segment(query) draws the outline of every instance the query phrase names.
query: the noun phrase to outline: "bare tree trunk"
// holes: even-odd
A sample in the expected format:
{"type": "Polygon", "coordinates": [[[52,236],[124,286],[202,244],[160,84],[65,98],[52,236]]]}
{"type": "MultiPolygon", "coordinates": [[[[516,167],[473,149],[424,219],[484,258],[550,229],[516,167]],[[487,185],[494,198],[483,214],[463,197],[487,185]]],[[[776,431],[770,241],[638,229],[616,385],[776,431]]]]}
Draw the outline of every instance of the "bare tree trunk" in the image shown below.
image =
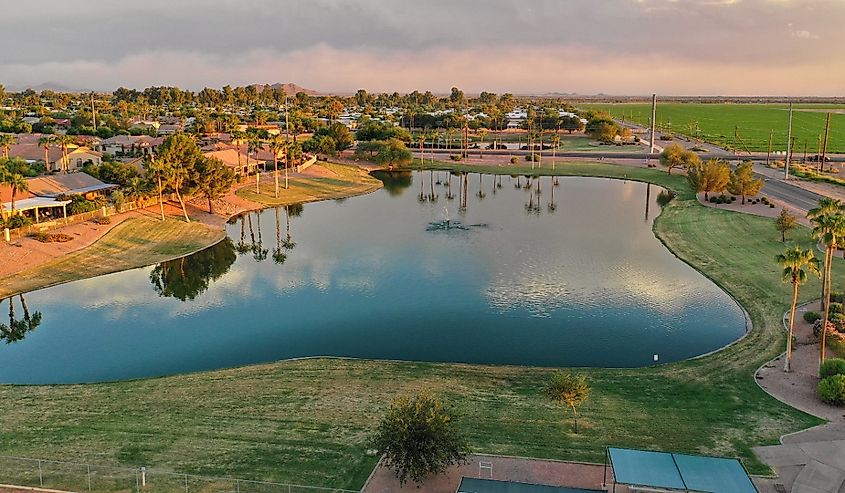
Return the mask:
{"type": "Polygon", "coordinates": [[[163,200],[163,190],[162,181],[160,177],[158,177],[158,181],[159,201],[161,217],[161,220],[164,221],[165,219],[163,200]]]}
{"type": "Polygon", "coordinates": [[[180,192],[179,189],[181,187],[176,187],[176,192],[180,205],[182,209],[185,220],[189,223],[190,221],[189,217],[188,217],[185,205],[180,192]]]}
{"type": "Polygon", "coordinates": [[[794,319],[798,296],[798,280],[793,277],[793,296],[790,315],[790,321],[785,361],[784,366],[784,372],[791,372],[792,346],[794,319]]]}

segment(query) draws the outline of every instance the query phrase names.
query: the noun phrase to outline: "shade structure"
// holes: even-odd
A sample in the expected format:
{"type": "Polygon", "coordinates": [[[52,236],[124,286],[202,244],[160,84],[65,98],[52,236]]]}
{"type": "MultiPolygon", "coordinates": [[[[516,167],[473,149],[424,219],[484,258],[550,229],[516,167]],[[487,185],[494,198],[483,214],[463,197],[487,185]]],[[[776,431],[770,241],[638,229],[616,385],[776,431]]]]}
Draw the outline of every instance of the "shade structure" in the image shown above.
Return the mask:
{"type": "Polygon", "coordinates": [[[616,483],[632,486],[665,490],[713,493],[758,493],[742,465],[737,459],[618,448],[608,448],[607,455],[613,470],[616,483]]]}
{"type": "Polygon", "coordinates": [[[509,481],[463,477],[456,493],[604,493],[600,490],[593,490],[564,487],[509,481]]]}

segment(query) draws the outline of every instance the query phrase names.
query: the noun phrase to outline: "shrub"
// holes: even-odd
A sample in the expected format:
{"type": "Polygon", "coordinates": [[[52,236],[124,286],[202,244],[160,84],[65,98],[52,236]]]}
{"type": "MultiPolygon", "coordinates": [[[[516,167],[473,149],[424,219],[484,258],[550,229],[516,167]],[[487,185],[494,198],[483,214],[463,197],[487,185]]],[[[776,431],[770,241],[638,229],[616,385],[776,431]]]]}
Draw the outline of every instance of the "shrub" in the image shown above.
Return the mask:
{"type": "Polygon", "coordinates": [[[110,217],[105,217],[99,216],[101,217],[96,217],[91,220],[93,223],[102,225],[106,225],[111,224],[111,220],[110,217]]]}
{"type": "Polygon", "coordinates": [[[845,404],[845,375],[837,374],[822,379],[819,383],[817,388],[818,394],[823,402],[834,405],[841,405],[845,404]]]}
{"type": "Polygon", "coordinates": [[[462,156],[458,154],[459,155],[450,155],[450,159],[453,161],[460,161],[462,160],[462,156]]]}
{"type": "Polygon", "coordinates": [[[829,308],[829,312],[832,313],[843,313],[843,304],[841,303],[835,302],[831,302],[829,308]]]}
{"type": "Polygon", "coordinates": [[[841,333],[845,332],[845,314],[838,313],[834,313],[829,315],[829,322],[832,323],[836,331],[841,333]]]}
{"type": "Polygon", "coordinates": [[[71,202],[68,206],[68,214],[74,215],[92,211],[97,209],[97,205],[94,201],[90,201],[79,195],[71,196],[71,202]]]}
{"type": "Polygon", "coordinates": [[[675,198],[675,193],[670,190],[664,190],[659,193],[657,197],[657,201],[660,206],[664,206],[670,202],[671,200],[675,198]]]}
{"type": "Polygon", "coordinates": [[[711,203],[717,203],[718,199],[717,197],[713,196],[709,199],[710,204],[711,203]]]}
{"type": "Polygon", "coordinates": [[[823,317],[820,313],[812,311],[808,311],[803,314],[803,317],[805,321],[809,323],[813,323],[818,320],[819,320],[823,317]]]}
{"type": "Polygon", "coordinates": [[[513,164],[517,164],[518,160],[518,158],[514,156],[510,158],[510,163],[513,164]]]}
{"type": "Polygon", "coordinates": [[[825,362],[820,365],[819,371],[819,375],[822,379],[836,375],[845,375],[845,359],[836,358],[825,359],[825,362]]]}
{"type": "MultiPolygon", "coordinates": [[[[819,337],[821,333],[822,319],[820,318],[813,323],[813,333],[815,337],[819,337]]],[[[828,334],[833,333],[836,329],[835,325],[829,320],[828,321],[827,326],[827,330],[828,334]]]]}
{"type": "Polygon", "coordinates": [[[831,291],[830,296],[830,301],[832,302],[841,303],[845,302],[845,293],[841,292],[839,292],[831,291]]]}
{"type": "Polygon", "coordinates": [[[770,208],[775,208],[775,204],[771,203],[769,205],[770,208]]]}
{"type": "Polygon", "coordinates": [[[32,224],[32,220],[27,217],[22,215],[15,215],[6,219],[5,224],[0,224],[4,227],[12,229],[20,228],[32,224]]]}
{"type": "Polygon", "coordinates": [[[34,232],[27,235],[31,238],[43,243],[61,243],[69,241],[73,239],[71,236],[63,233],[52,234],[44,232],[34,232]]]}

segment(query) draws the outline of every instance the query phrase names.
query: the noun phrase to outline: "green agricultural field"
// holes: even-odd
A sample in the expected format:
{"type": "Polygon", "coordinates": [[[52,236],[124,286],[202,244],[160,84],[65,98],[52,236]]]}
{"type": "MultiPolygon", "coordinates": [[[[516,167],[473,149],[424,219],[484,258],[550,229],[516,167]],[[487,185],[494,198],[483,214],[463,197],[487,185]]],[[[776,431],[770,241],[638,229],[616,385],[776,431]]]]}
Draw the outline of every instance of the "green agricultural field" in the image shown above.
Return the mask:
{"type": "MultiPolygon", "coordinates": [[[[786,150],[788,113],[786,104],[709,104],[687,103],[662,103],[658,101],[657,114],[658,129],[691,136],[697,133],[702,140],[731,149],[765,152],[768,146],[770,131],[774,131],[772,149],[778,151],[786,150]]],[[[808,154],[817,154],[819,135],[823,136],[827,110],[832,112],[828,153],[845,153],[845,105],[794,104],[793,133],[795,140],[795,154],[802,153],[806,142],[808,154]]],[[[651,103],[583,104],[581,109],[596,109],[608,112],[618,118],[644,125],[650,124],[651,103]]]]}

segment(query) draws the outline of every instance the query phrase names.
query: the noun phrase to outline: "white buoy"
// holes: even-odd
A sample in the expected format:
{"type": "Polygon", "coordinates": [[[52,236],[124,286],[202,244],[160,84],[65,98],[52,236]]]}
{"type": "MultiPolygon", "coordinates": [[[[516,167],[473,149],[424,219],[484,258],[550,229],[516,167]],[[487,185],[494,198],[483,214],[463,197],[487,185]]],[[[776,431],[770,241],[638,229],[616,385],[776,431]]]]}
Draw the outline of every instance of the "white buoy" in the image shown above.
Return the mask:
{"type": "Polygon", "coordinates": [[[658,354],[654,354],[653,356],[653,360],[654,362],[658,362],[659,357],[658,354]]]}

